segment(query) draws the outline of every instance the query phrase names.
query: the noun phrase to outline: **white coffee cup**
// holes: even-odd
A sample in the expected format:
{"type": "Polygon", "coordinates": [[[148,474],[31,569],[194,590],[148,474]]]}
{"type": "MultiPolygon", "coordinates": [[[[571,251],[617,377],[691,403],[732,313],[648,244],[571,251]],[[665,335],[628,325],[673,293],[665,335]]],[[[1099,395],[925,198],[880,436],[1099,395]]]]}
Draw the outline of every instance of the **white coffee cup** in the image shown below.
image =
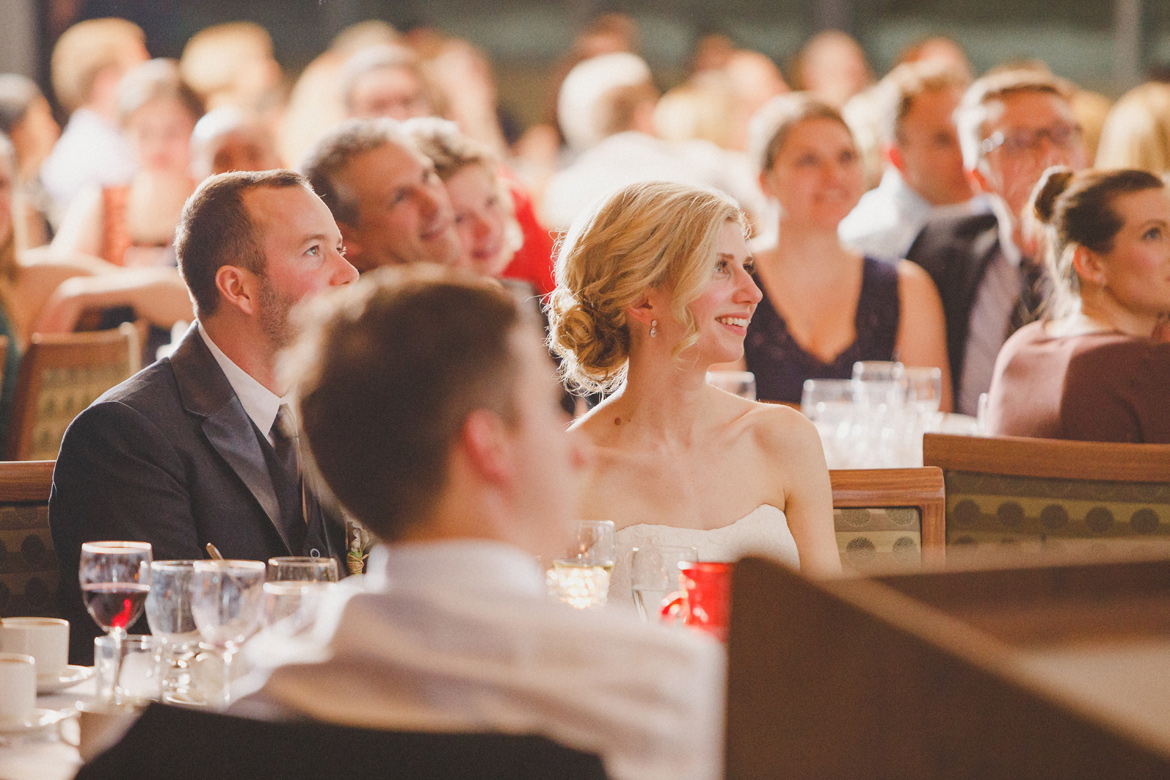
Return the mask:
{"type": "Polygon", "coordinates": [[[64,671],[68,661],[69,635],[69,624],[66,620],[44,617],[11,617],[0,620],[0,652],[15,653],[30,655],[35,659],[37,676],[41,678],[56,678],[64,671]]]}
{"type": "Polygon", "coordinates": [[[8,653],[0,653],[0,726],[14,726],[24,721],[33,711],[36,698],[36,675],[34,658],[26,654],[8,653]]]}

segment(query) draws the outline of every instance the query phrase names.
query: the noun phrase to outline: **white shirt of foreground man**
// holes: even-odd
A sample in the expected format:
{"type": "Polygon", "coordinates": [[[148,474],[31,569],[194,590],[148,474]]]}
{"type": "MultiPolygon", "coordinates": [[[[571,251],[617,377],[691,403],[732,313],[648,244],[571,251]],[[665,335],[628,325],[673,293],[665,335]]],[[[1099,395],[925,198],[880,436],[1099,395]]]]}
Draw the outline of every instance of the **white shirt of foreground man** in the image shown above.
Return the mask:
{"type": "Polygon", "coordinates": [[[260,678],[268,676],[262,687],[233,704],[235,714],[270,719],[301,715],[354,726],[391,730],[536,732],[578,749],[601,754],[608,774],[617,780],[705,780],[721,777],[724,661],[723,648],[704,636],[644,623],[631,611],[580,611],[546,598],[543,571],[528,554],[503,543],[459,540],[382,546],[371,555],[367,575],[343,582],[335,599],[323,607],[317,624],[296,637],[260,635],[247,648],[260,678]]]}

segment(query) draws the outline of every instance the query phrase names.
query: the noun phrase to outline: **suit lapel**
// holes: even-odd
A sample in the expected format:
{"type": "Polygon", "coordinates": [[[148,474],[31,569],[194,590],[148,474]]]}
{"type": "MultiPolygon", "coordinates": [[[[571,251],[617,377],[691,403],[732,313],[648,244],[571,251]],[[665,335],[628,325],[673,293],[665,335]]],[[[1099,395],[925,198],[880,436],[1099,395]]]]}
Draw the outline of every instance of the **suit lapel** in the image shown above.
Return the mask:
{"type": "Polygon", "coordinates": [[[280,521],[279,504],[270,473],[252,423],[215,359],[197,331],[197,325],[192,325],[171,357],[171,362],[184,407],[190,413],[203,418],[201,427],[209,443],[247,487],[290,552],[289,544],[280,521]]]}

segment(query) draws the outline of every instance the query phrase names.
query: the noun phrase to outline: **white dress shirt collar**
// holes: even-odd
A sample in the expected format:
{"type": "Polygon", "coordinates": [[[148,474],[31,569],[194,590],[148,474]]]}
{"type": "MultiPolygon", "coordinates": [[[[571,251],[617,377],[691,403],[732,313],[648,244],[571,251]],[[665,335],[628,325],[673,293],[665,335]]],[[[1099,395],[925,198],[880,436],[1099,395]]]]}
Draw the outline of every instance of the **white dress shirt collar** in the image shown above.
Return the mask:
{"type": "Polygon", "coordinates": [[[1000,245],[1002,249],[1004,258],[1012,268],[1018,268],[1022,259],[1022,254],[1014,242],[1015,222],[1006,203],[1000,197],[991,195],[987,197],[991,208],[997,219],[1000,245]]]}
{"type": "Polygon", "coordinates": [[[413,590],[421,586],[427,590],[520,593],[539,595],[545,592],[544,576],[534,558],[525,552],[505,543],[475,539],[454,539],[434,542],[412,542],[378,546],[371,552],[365,575],[365,587],[373,591],[398,590],[413,590]]]}
{"type": "Polygon", "coordinates": [[[197,322],[198,332],[224,374],[248,416],[262,433],[271,440],[270,431],[279,409],[281,405],[287,403],[286,399],[276,395],[237,365],[218,347],[207,333],[201,322],[197,322]]]}

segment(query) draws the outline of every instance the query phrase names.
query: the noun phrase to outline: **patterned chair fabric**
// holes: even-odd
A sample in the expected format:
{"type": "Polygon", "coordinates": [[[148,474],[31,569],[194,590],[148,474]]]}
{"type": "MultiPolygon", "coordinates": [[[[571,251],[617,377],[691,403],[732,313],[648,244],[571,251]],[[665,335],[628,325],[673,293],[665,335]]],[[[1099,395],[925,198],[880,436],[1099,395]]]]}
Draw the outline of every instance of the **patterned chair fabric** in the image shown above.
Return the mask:
{"type": "Polygon", "coordinates": [[[919,567],[926,556],[932,562],[941,561],[943,546],[943,528],[944,500],[942,472],[935,468],[907,469],[830,470],[833,495],[835,535],[843,567],[859,572],[884,571],[919,567]]]}
{"type": "Polygon", "coordinates": [[[975,546],[1010,544],[1060,546],[1063,540],[1092,540],[1112,544],[1118,540],[1170,542],[1170,483],[1136,483],[1013,476],[954,471],[945,474],[947,498],[947,545],[975,546]]]}
{"type": "Polygon", "coordinates": [[[36,463],[0,463],[0,617],[27,616],[59,616],[57,607],[58,567],[48,522],[48,503],[53,462],[36,463]]]}
{"type": "Polygon", "coordinates": [[[1170,545],[1170,445],[1086,442],[1008,437],[963,437],[927,433],[924,443],[924,461],[943,469],[946,488],[946,543],[948,551],[966,556],[987,554],[1001,559],[1005,553],[1076,548],[1087,552],[1170,545]]]}
{"type": "Polygon", "coordinates": [[[917,567],[922,561],[921,512],[915,507],[834,508],[834,520],[837,543],[843,565],[859,571],[872,568],[886,570],[893,567],[917,567]]]}
{"type": "Polygon", "coordinates": [[[10,428],[7,455],[10,460],[51,460],[56,459],[65,430],[75,417],[104,392],[133,374],[139,367],[139,335],[134,325],[128,324],[114,331],[35,337],[22,362],[10,428]]]}

